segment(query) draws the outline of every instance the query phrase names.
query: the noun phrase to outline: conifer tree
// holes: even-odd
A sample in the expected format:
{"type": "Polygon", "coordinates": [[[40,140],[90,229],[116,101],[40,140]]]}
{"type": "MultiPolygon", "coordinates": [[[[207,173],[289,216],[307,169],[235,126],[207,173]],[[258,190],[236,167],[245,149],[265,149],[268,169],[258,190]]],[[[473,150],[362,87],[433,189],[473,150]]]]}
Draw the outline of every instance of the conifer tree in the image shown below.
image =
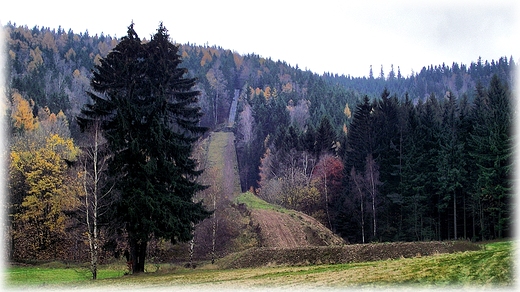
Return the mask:
{"type": "Polygon", "coordinates": [[[479,94],[479,100],[476,100],[474,129],[470,140],[470,144],[472,148],[471,155],[474,159],[478,168],[475,194],[481,204],[481,233],[482,239],[506,237],[510,231],[511,214],[509,208],[512,192],[511,174],[512,170],[512,139],[511,135],[512,119],[510,100],[510,93],[505,85],[503,85],[497,75],[493,75],[486,95],[482,95],[481,88],[476,87],[479,94]]]}
{"type": "Polygon", "coordinates": [[[186,69],[179,67],[181,60],[178,54],[178,46],[171,43],[166,28],[161,24],[149,43],[142,43],[134,29],[132,23],[128,29],[128,33],[107,57],[95,68],[91,84],[93,91],[88,93],[94,102],[86,105],[78,122],[83,128],[88,127],[97,118],[101,119],[103,132],[113,156],[110,162],[109,173],[113,178],[117,178],[114,190],[118,195],[112,215],[112,221],[120,224],[127,232],[133,273],[143,272],[148,240],[151,236],[168,239],[173,243],[191,239],[193,225],[211,215],[200,202],[194,203],[192,199],[195,193],[205,188],[194,180],[201,172],[196,170],[196,162],[191,156],[193,143],[207,130],[198,125],[201,115],[197,102],[198,91],[193,90],[196,80],[192,78],[185,78],[186,69]]]}
{"type": "Polygon", "coordinates": [[[458,207],[457,196],[461,194],[462,182],[465,172],[465,162],[463,159],[463,145],[461,141],[459,132],[460,126],[459,109],[454,96],[451,92],[447,95],[448,100],[444,104],[444,108],[443,119],[439,142],[440,142],[439,157],[437,164],[438,171],[437,180],[438,186],[437,190],[443,203],[449,204],[453,204],[453,236],[455,240],[458,236],[457,211],[458,207]]]}
{"type": "Polygon", "coordinates": [[[360,173],[364,172],[365,168],[366,157],[371,153],[373,153],[374,145],[372,129],[372,113],[373,107],[368,96],[365,95],[363,102],[357,105],[347,137],[346,157],[344,157],[345,161],[345,169],[348,174],[353,166],[360,173]]]}
{"type": "Polygon", "coordinates": [[[323,116],[319,125],[317,129],[316,138],[316,144],[317,160],[323,154],[332,154],[332,148],[333,142],[337,141],[334,130],[328,117],[327,116],[323,116]]]}
{"type": "MultiPolygon", "coordinates": [[[[475,230],[475,212],[471,212],[474,210],[470,195],[474,181],[472,181],[470,173],[473,172],[474,164],[469,154],[470,149],[468,141],[469,141],[472,127],[470,115],[471,104],[467,94],[464,93],[459,103],[459,122],[460,120],[459,129],[459,138],[462,145],[461,160],[463,163],[463,170],[466,174],[461,179],[462,189],[461,187],[462,200],[463,222],[463,238],[470,238],[468,234],[468,227],[473,226],[472,230],[475,230]],[[469,222],[469,215],[471,215],[471,222],[469,222]]],[[[473,237],[475,236],[475,232],[473,232],[473,237]]]]}
{"type": "Polygon", "coordinates": [[[402,230],[408,240],[419,240],[430,239],[428,230],[424,228],[427,212],[427,196],[423,184],[425,173],[419,171],[423,165],[420,144],[422,134],[419,113],[423,105],[420,103],[415,107],[410,106],[406,112],[406,121],[407,135],[403,137],[402,146],[401,163],[399,192],[402,196],[403,212],[404,216],[402,230]]]}
{"type": "Polygon", "coordinates": [[[382,184],[379,190],[381,194],[380,199],[384,208],[378,212],[380,217],[389,217],[388,220],[384,220],[386,226],[380,225],[380,230],[389,234],[395,233],[387,230],[393,229],[388,224],[394,220],[395,214],[392,213],[398,209],[392,205],[390,198],[395,197],[399,182],[399,176],[398,176],[400,140],[399,130],[398,107],[399,105],[396,94],[390,97],[390,93],[386,88],[381,95],[381,99],[375,103],[373,123],[373,127],[375,146],[373,157],[379,168],[379,173],[382,184]]]}

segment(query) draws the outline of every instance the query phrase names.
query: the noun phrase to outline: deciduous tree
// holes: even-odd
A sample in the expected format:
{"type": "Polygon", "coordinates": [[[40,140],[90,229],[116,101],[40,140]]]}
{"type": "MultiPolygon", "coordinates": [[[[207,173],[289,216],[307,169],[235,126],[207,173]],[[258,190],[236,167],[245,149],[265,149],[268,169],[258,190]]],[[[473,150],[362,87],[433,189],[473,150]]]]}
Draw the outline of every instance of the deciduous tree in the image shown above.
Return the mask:
{"type": "Polygon", "coordinates": [[[83,191],[80,198],[82,202],[81,214],[87,229],[86,233],[87,237],[90,254],[90,268],[94,281],[97,277],[97,271],[99,255],[99,249],[101,244],[100,237],[100,227],[103,223],[101,218],[103,218],[112,201],[110,196],[114,185],[113,181],[108,176],[108,162],[110,155],[107,150],[106,141],[101,134],[101,121],[94,121],[87,134],[89,137],[89,144],[83,147],[81,158],[82,178],[83,191]]]}

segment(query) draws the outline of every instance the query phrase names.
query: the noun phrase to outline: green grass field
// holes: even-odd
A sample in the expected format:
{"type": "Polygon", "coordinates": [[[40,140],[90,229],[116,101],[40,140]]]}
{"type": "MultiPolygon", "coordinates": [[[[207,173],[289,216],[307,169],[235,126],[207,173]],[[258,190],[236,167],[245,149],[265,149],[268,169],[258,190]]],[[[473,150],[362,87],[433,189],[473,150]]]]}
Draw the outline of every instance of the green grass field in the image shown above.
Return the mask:
{"type": "MultiPolygon", "coordinates": [[[[7,267],[5,273],[6,273],[5,278],[7,286],[44,286],[50,284],[58,284],[82,282],[91,280],[92,274],[88,268],[77,266],[67,266],[63,264],[55,263],[38,266],[17,266],[7,267]]],[[[125,271],[123,265],[113,265],[109,266],[103,266],[98,269],[97,279],[118,278],[124,275],[125,271]]]]}
{"type": "Polygon", "coordinates": [[[138,275],[125,275],[124,265],[101,266],[98,274],[99,280],[91,281],[89,272],[86,268],[37,266],[7,267],[4,276],[6,286],[13,288],[39,287],[62,288],[66,287],[87,288],[108,288],[112,287],[147,288],[173,286],[196,288],[251,288],[274,287],[390,287],[398,285],[426,288],[433,287],[485,287],[489,288],[512,287],[515,281],[513,272],[514,243],[509,241],[485,244],[484,250],[451,254],[441,254],[433,256],[348,264],[288,267],[267,267],[251,269],[222,270],[213,265],[202,266],[193,270],[170,265],[149,265],[149,272],[138,275]]]}

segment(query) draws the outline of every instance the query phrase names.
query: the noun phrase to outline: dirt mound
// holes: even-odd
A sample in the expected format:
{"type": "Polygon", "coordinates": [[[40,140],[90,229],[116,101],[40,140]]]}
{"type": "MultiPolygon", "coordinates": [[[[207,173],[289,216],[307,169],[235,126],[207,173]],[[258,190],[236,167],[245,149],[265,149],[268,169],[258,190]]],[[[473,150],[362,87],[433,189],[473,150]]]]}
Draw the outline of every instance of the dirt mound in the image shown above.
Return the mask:
{"type": "Polygon", "coordinates": [[[290,248],[314,246],[319,246],[340,245],[346,243],[340,238],[312,217],[299,212],[291,211],[287,213],[273,210],[255,209],[251,211],[251,218],[253,222],[259,226],[259,236],[262,247],[281,248],[290,248]]]}
{"type": "Polygon", "coordinates": [[[222,259],[217,263],[220,267],[225,269],[270,266],[291,266],[325,264],[335,264],[374,261],[381,260],[433,255],[443,253],[450,253],[474,250],[480,250],[481,246],[465,241],[435,242],[403,242],[391,243],[359,244],[340,246],[326,246],[287,248],[254,248],[238,253],[230,255],[222,259]]]}

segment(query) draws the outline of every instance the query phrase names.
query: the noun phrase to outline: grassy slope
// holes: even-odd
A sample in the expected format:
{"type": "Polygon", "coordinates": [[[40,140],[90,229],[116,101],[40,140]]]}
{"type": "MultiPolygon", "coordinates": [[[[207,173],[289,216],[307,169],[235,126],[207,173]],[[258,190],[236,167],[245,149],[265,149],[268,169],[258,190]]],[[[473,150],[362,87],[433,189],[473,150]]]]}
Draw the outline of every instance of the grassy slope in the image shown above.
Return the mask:
{"type": "Polygon", "coordinates": [[[295,211],[289,210],[279,206],[268,203],[265,201],[256,196],[252,193],[251,192],[247,192],[239,195],[236,199],[237,202],[240,203],[246,204],[247,207],[251,209],[271,210],[275,211],[292,214],[296,212],[295,211]]]}
{"type": "Polygon", "coordinates": [[[238,172],[238,165],[234,143],[234,134],[231,132],[213,132],[211,135],[207,152],[207,156],[206,169],[215,168],[217,173],[221,175],[215,181],[225,186],[224,187],[225,191],[230,193],[234,196],[238,195],[241,191],[240,182],[238,172]]]}
{"type": "Polygon", "coordinates": [[[119,289],[130,288],[147,288],[174,286],[191,289],[198,288],[210,289],[217,288],[307,287],[388,287],[401,286],[426,288],[431,287],[486,287],[490,288],[503,287],[510,287],[514,284],[513,265],[513,241],[486,244],[485,249],[478,251],[436,255],[423,257],[348,264],[290,267],[270,267],[250,269],[218,270],[212,266],[193,270],[164,266],[160,268],[158,272],[100,280],[95,282],[84,279],[71,281],[61,268],[51,273],[39,271],[37,267],[9,268],[7,272],[8,287],[27,285],[29,275],[33,279],[31,287],[41,287],[43,283],[52,288],[73,286],[83,288],[106,288],[115,287],[119,289]]]}

